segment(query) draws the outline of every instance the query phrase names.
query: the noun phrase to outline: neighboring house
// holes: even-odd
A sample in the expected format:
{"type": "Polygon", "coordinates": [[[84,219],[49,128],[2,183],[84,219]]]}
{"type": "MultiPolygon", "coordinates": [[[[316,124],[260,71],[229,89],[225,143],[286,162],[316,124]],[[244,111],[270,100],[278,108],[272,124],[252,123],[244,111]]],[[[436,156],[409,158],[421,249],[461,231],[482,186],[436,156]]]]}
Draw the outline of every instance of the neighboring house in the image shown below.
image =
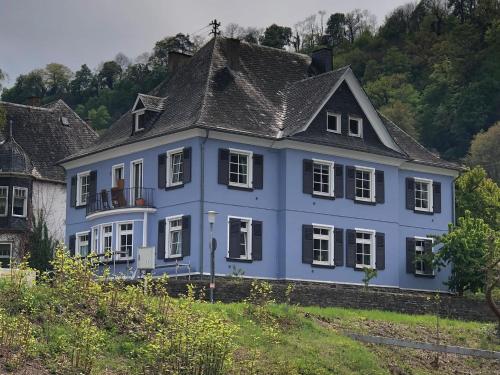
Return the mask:
{"type": "Polygon", "coordinates": [[[18,259],[26,254],[28,237],[34,218],[42,210],[50,234],[57,240],[64,241],[64,235],[66,208],[66,186],[64,169],[55,163],[63,158],[89,146],[97,138],[96,133],[65,104],[62,99],[42,107],[30,106],[4,102],[0,103],[6,114],[6,122],[0,132],[0,266],[8,265],[11,258],[18,259]]]}
{"type": "Polygon", "coordinates": [[[118,252],[110,261],[115,272],[134,273],[139,247],[155,247],[157,274],[174,270],[164,266],[178,262],[190,265],[193,273],[209,273],[209,226],[206,213],[211,209],[219,212],[213,234],[218,241],[215,263],[216,275],[229,275],[235,268],[250,277],[361,284],[364,267],[376,268],[379,272],[372,285],[429,290],[443,289],[449,270],[435,274],[417,255],[434,251],[429,235],[443,233],[454,218],[454,179],[458,174],[459,167],[432,154],[394,124],[376,111],[349,66],[332,71],[331,50],[323,49],[308,56],[218,37],[208,43],[192,57],[172,53],[169,78],[149,95],[139,94],[133,106],[92,146],[61,162],[67,171],[68,192],[66,237],[72,254],[118,252]]]}

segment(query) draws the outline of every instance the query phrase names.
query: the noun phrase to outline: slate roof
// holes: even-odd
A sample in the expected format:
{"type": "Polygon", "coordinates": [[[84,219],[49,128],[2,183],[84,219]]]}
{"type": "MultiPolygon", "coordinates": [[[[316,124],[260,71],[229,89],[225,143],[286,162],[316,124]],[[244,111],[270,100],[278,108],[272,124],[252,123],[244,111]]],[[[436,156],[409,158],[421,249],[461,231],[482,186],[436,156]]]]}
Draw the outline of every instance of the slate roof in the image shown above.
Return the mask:
{"type": "Polygon", "coordinates": [[[55,163],[60,160],[89,146],[97,140],[97,133],[88,125],[62,100],[58,100],[43,107],[36,107],[0,101],[0,105],[6,110],[7,123],[0,132],[0,168],[4,172],[19,172],[29,174],[36,178],[61,182],[65,182],[65,173],[63,168],[55,163]],[[12,139],[9,135],[9,123],[12,119],[12,139]],[[61,117],[67,118],[68,125],[63,125],[61,117]],[[13,149],[18,156],[12,159],[13,149]]]}
{"type": "MultiPolygon", "coordinates": [[[[106,131],[95,144],[62,161],[67,161],[115,147],[191,128],[204,128],[279,140],[292,139],[315,143],[324,143],[335,146],[405,159],[410,159],[409,154],[395,151],[383,145],[368,145],[361,140],[348,137],[324,140],[310,139],[299,132],[323,102],[332,88],[350,67],[345,67],[334,71],[312,76],[311,60],[309,56],[225,38],[219,37],[211,40],[183,65],[179,67],[160,85],[151,92],[149,98],[153,97],[151,106],[158,106],[159,98],[163,98],[163,110],[145,126],[145,130],[132,135],[132,111],[127,112],[106,131]]],[[[413,153],[419,159],[414,161],[431,164],[436,163],[446,168],[458,168],[455,164],[437,160],[432,153],[413,153]]],[[[412,139],[398,136],[405,139],[402,148],[418,149],[422,147],[412,139]]],[[[393,125],[391,134],[398,135],[393,125]]],[[[142,99],[148,96],[140,94],[142,99]]]]}
{"type": "Polygon", "coordinates": [[[142,103],[144,105],[144,109],[146,110],[159,111],[163,111],[164,109],[164,104],[165,98],[149,95],[143,94],[139,93],[141,94],[138,94],[138,98],[142,103]]]}

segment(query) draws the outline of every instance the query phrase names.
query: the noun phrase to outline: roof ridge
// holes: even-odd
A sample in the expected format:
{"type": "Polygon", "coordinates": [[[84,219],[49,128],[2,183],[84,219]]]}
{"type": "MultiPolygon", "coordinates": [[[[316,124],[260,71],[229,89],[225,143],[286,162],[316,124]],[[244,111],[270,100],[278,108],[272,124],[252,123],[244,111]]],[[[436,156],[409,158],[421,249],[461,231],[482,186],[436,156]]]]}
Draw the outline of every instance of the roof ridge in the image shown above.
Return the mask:
{"type": "Polygon", "coordinates": [[[9,105],[26,108],[40,110],[44,111],[53,112],[53,109],[51,108],[46,108],[42,106],[34,106],[16,103],[11,102],[3,101],[0,100],[0,104],[9,105]]]}
{"type": "Polygon", "coordinates": [[[251,43],[241,39],[235,38],[230,38],[222,36],[218,36],[217,39],[227,39],[225,40],[232,39],[237,39],[242,43],[259,48],[266,49],[272,49],[270,50],[281,52],[281,53],[294,55],[310,59],[310,56],[306,54],[287,50],[268,46],[263,45],[254,43],[251,43]]]}
{"type": "Polygon", "coordinates": [[[290,84],[287,88],[291,87],[298,83],[300,83],[320,77],[324,77],[326,75],[338,72],[342,70],[346,70],[351,67],[349,66],[351,65],[345,65],[345,66],[338,68],[334,70],[329,71],[319,74],[314,75],[294,82],[290,84]]]}
{"type": "MultiPolygon", "coordinates": [[[[198,112],[196,120],[193,123],[194,126],[198,125],[198,123],[200,120],[205,109],[207,100],[207,95],[209,88],[210,82],[213,75],[213,59],[214,53],[218,39],[217,37],[213,39],[213,45],[211,50],[208,73],[206,80],[205,89],[203,93],[203,97],[200,109],[198,112]]],[[[209,40],[209,42],[207,44],[211,42],[209,40]]]]}

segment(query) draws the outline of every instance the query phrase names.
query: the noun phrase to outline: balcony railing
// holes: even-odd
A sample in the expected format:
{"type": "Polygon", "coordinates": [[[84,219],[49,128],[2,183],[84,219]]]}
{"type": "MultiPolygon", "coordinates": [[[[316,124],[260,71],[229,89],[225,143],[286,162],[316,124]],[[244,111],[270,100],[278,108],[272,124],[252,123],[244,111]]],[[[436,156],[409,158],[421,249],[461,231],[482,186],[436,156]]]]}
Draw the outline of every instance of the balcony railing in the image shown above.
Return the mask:
{"type": "Polygon", "coordinates": [[[98,212],[126,208],[149,208],[154,207],[153,200],[153,195],[154,189],[150,188],[113,188],[109,190],[102,190],[94,196],[89,196],[87,200],[86,213],[88,215],[98,212]]]}

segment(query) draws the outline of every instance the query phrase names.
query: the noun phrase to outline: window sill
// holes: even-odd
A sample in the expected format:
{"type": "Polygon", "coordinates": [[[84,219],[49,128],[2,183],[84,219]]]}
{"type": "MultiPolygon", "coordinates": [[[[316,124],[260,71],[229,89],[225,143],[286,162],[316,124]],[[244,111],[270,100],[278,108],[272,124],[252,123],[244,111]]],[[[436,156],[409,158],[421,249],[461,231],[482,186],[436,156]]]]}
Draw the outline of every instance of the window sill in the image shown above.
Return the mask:
{"type": "Polygon", "coordinates": [[[180,184],[172,185],[165,187],[165,189],[166,191],[178,189],[184,187],[184,183],[180,184]]]}
{"type": "Polygon", "coordinates": [[[323,264],[312,263],[311,266],[312,267],[316,268],[320,268],[333,269],[337,267],[335,265],[331,265],[323,264]]]}
{"type": "Polygon", "coordinates": [[[434,274],[426,274],[414,273],[414,276],[420,278],[434,278],[437,276],[434,274]]]}
{"type": "Polygon", "coordinates": [[[76,209],[81,209],[86,207],[86,204],[77,204],[73,207],[76,209]]]}
{"type": "Polygon", "coordinates": [[[335,197],[330,195],[326,195],[318,194],[313,193],[312,196],[314,198],[324,199],[329,200],[335,200],[335,197]]]}
{"type": "MultiPolygon", "coordinates": [[[[10,215],[14,218],[26,219],[27,217],[28,216],[16,215],[12,214],[14,215],[10,215]]],[[[6,217],[7,215],[3,216],[1,217],[6,217]]]]}
{"type": "Polygon", "coordinates": [[[432,211],[426,211],[422,210],[414,209],[414,213],[426,215],[434,215],[434,212],[432,211]]]}
{"type": "Polygon", "coordinates": [[[227,185],[228,189],[230,189],[244,191],[253,191],[254,189],[250,187],[237,186],[229,184],[227,185]]]}
{"type": "Polygon", "coordinates": [[[251,263],[254,261],[251,259],[247,259],[235,258],[225,257],[226,261],[231,262],[249,263],[251,263]]]}
{"type": "Polygon", "coordinates": [[[180,261],[183,260],[184,257],[182,256],[175,256],[177,257],[172,257],[164,258],[163,261],[168,262],[180,261]]]}
{"type": "Polygon", "coordinates": [[[370,205],[375,206],[376,204],[376,202],[370,201],[361,200],[356,198],[355,197],[354,202],[357,204],[370,205]]]}
{"type": "Polygon", "coordinates": [[[354,268],[355,271],[359,271],[364,272],[365,269],[371,269],[371,270],[375,269],[375,267],[369,266],[365,266],[359,267],[361,266],[356,265],[354,268]]]}

